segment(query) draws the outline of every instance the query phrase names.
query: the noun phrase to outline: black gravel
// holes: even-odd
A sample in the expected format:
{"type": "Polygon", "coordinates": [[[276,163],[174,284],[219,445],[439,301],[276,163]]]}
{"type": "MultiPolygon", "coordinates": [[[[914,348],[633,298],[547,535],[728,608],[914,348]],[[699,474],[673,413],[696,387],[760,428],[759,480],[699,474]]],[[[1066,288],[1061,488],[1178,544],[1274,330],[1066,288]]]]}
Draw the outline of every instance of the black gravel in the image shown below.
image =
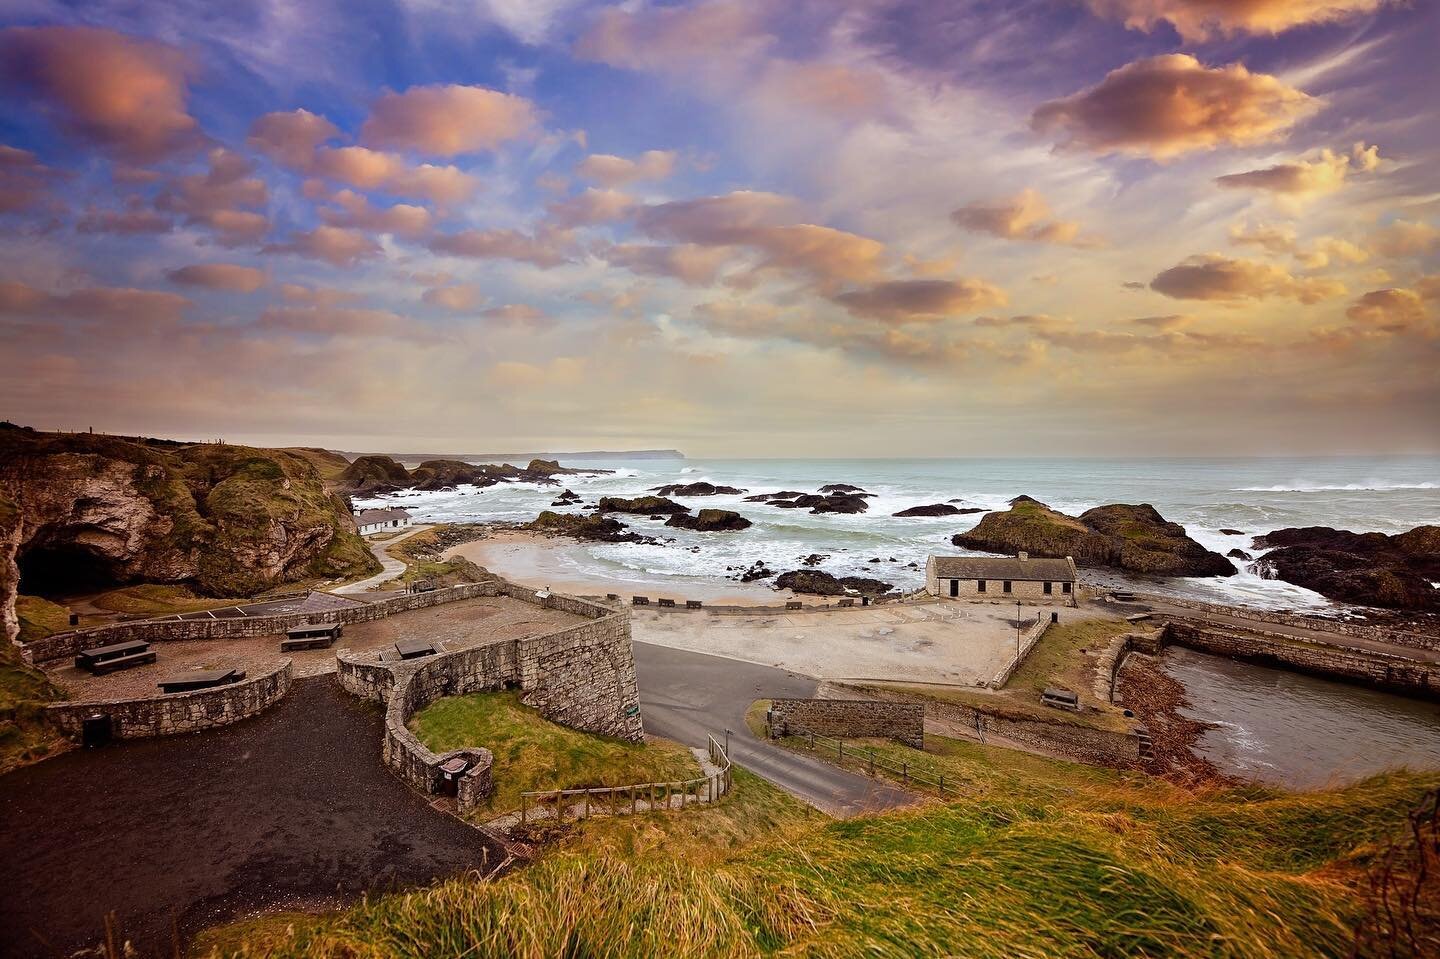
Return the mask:
{"type": "Polygon", "coordinates": [[[142,956],[173,956],[175,929],[184,943],[199,929],[259,910],[341,905],[368,891],[410,887],[468,870],[489,871],[504,858],[499,844],[430,806],[390,773],[380,760],[383,714],[378,706],[352,699],[329,676],[298,681],[281,703],[262,716],[220,730],[78,751],[0,777],[0,862],[7,890],[0,897],[0,956],[20,958],[64,955],[101,939],[107,911],[142,956]]]}

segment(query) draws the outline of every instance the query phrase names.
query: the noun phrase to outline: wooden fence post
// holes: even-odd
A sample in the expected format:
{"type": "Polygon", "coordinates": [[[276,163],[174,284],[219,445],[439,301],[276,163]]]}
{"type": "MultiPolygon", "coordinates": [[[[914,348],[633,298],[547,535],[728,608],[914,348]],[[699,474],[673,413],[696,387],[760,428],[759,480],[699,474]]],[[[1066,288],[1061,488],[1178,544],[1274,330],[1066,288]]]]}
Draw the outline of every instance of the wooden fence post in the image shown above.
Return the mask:
{"type": "Polygon", "coordinates": [[[521,824],[522,826],[526,825],[527,819],[527,796],[522,792],[521,798],[522,802],[521,813],[521,824]]]}

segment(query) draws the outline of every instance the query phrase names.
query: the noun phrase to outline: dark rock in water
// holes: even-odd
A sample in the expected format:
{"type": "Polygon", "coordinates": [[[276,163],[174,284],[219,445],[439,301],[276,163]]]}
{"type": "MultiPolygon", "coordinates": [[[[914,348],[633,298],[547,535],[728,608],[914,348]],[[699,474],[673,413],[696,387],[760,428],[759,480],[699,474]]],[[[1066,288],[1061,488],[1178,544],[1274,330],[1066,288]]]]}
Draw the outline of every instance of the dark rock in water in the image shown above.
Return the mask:
{"type": "Polygon", "coordinates": [[[758,494],[746,497],[744,501],[751,502],[769,502],[775,500],[786,500],[801,496],[806,495],[798,491],[779,491],[781,492],[758,494]]]}
{"type": "Polygon", "coordinates": [[[766,566],[765,562],[762,560],[756,562],[739,576],[740,582],[747,583],[775,576],[776,574],[766,566]]]}
{"type": "Polygon", "coordinates": [[[689,484],[674,484],[657,487],[650,490],[660,496],[685,496],[736,495],[746,492],[746,490],[728,486],[718,486],[702,481],[689,484]]]}
{"type": "Polygon", "coordinates": [[[849,484],[842,483],[838,484],[831,484],[823,486],[818,491],[823,494],[838,493],[859,493],[864,492],[863,488],[849,484]]]}
{"type": "Polygon", "coordinates": [[[820,563],[829,558],[828,554],[824,554],[812,553],[805,557],[801,561],[803,566],[810,567],[818,566],[820,563]]]}
{"type": "Polygon", "coordinates": [[[794,498],[789,500],[773,499],[768,502],[770,506],[782,508],[809,509],[812,514],[833,513],[862,513],[868,511],[868,503],[861,495],[848,493],[833,493],[828,495],[808,494],[799,494],[794,498]]]}
{"type": "Polygon", "coordinates": [[[965,515],[990,512],[988,509],[975,507],[965,507],[957,510],[957,514],[965,515]]]}
{"type": "Polygon", "coordinates": [[[672,515],[666,523],[667,526],[682,528],[698,531],[737,531],[746,529],[752,525],[750,521],[734,511],[717,509],[701,509],[697,515],[678,514],[672,515]]]}
{"type": "Polygon", "coordinates": [[[965,511],[948,504],[931,504],[907,508],[891,515],[898,517],[935,517],[960,514],[965,511]]]}
{"type": "Polygon", "coordinates": [[[1440,526],[1420,526],[1402,534],[1358,533],[1326,527],[1286,528],[1255,538],[1255,547],[1269,550],[1251,566],[1256,573],[1314,590],[1331,599],[1363,605],[1422,611],[1440,611],[1440,590],[1430,584],[1440,580],[1440,526]]]}
{"type": "Polygon", "coordinates": [[[620,512],[638,514],[664,514],[689,513],[689,508],[663,497],[655,496],[644,496],[634,498],[602,497],[597,505],[600,512],[620,512]]]}
{"type": "Polygon", "coordinates": [[[880,595],[888,592],[893,588],[891,584],[878,580],[861,577],[846,577],[838,578],[824,571],[811,569],[790,571],[777,577],[775,584],[778,588],[789,589],[794,592],[830,596],[841,596],[852,592],[867,596],[880,595]]]}
{"type": "Polygon", "coordinates": [[[880,563],[881,559],[877,557],[872,558],[867,561],[873,564],[880,563]]]}
{"type": "Polygon", "coordinates": [[[1243,550],[1235,548],[1228,551],[1225,555],[1230,558],[1248,562],[1254,558],[1251,555],[1243,550]]]}
{"type": "Polygon", "coordinates": [[[336,482],[337,487],[347,493],[362,495],[371,495],[384,492],[391,492],[410,487],[413,482],[410,473],[402,465],[388,456],[360,456],[348,465],[340,474],[336,482]]]}
{"type": "Polygon", "coordinates": [[[1166,521],[1152,506],[1115,504],[1090,509],[1077,518],[1063,514],[1026,495],[1013,500],[1009,511],[988,513],[973,530],[952,536],[953,545],[981,551],[1014,554],[1023,550],[1033,556],[1059,558],[1070,556],[1081,566],[1106,566],[1154,576],[1231,576],[1237,571],[1227,558],[1208,550],[1187,536],[1183,527],[1166,521]]]}
{"type": "Polygon", "coordinates": [[[625,525],[614,519],[600,515],[564,514],[546,510],[526,527],[531,530],[551,535],[564,535],[584,540],[604,542],[656,542],[653,538],[630,532],[625,525]]]}
{"type": "Polygon", "coordinates": [[[1241,531],[1229,528],[1223,528],[1218,531],[1225,535],[1246,535],[1241,531]]]}

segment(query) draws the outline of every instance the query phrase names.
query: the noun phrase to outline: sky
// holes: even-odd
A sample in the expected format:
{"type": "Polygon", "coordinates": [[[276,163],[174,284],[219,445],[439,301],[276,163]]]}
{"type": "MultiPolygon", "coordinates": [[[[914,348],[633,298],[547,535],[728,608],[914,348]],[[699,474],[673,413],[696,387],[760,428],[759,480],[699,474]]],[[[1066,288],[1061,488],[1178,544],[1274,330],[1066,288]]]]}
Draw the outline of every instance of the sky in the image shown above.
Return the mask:
{"type": "Polygon", "coordinates": [[[1440,452],[1440,5],[1429,0],[823,0],[597,4],[575,0],[8,1],[0,7],[0,418],[37,427],[395,452],[677,447],[693,456],[1217,455],[1440,452]]]}

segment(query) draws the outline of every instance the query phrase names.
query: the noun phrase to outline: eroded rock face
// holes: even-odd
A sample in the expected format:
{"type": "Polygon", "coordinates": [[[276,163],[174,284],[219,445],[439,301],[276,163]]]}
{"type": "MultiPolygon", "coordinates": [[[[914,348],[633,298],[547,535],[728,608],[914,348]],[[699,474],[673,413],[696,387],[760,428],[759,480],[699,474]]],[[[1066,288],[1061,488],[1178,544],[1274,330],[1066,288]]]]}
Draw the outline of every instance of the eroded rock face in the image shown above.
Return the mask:
{"type": "Polygon", "coordinates": [[[401,464],[390,457],[375,455],[357,457],[340,475],[337,486],[345,492],[362,496],[408,488],[414,482],[408,470],[401,464]]]}
{"type": "Polygon", "coordinates": [[[1411,610],[1440,611],[1440,590],[1431,584],[1440,579],[1440,526],[1421,526],[1402,534],[1358,533],[1326,527],[1286,528],[1255,539],[1255,547],[1269,550],[1250,567],[1259,574],[1311,589],[1331,599],[1362,605],[1411,610]]]}
{"type": "Polygon", "coordinates": [[[988,513],[973,530],[951,537],[954,544],[968,549],[1013,554],[1023,550],[1034,556],[1060,558],[1071,555],[1080,566],[1106,566],[1154,576],[1229,576],[1238,572],[1228,559],[1208,550],[1187,536],[1181,525],[1168,522],[1150,505],[1113,504],[1088,510],[1078,518],[1063,514],[1028,496],[1016,497],[1008,511],[988,513]]]}
{"type": "Polygon", "coordinates": [[[0,433],[0,487],[20,512],[17,558],[26,580],[55,586],[92,580],[103,585],[144,582],[188,584],[206,596],[245,596],[300,579],[376,572],[380,566],[358,536],[343,499],[327,491],[315,467],[301,456],[283,451],[211,444],[183,444],[123,440],[104,436],[46,434],[8,428],[0,433]]]}
{"type": "Polygon", "coordinates": [[[20,543],[21,517],[19,507],[4,494],[0,492],[0,641],[8,645],[17,641],[19,634],[19,622],[16,610],[16,599],[18,594],[20,574],[16,559],[20,543]]]}
{"type": "Polygon", "coordinates": [[[750,521],[734,511],[717,509],[701,509],[697,515],[673,514],[664,525],[698,531],[739,531],[748,528],[752,525],[750,521]]]}

